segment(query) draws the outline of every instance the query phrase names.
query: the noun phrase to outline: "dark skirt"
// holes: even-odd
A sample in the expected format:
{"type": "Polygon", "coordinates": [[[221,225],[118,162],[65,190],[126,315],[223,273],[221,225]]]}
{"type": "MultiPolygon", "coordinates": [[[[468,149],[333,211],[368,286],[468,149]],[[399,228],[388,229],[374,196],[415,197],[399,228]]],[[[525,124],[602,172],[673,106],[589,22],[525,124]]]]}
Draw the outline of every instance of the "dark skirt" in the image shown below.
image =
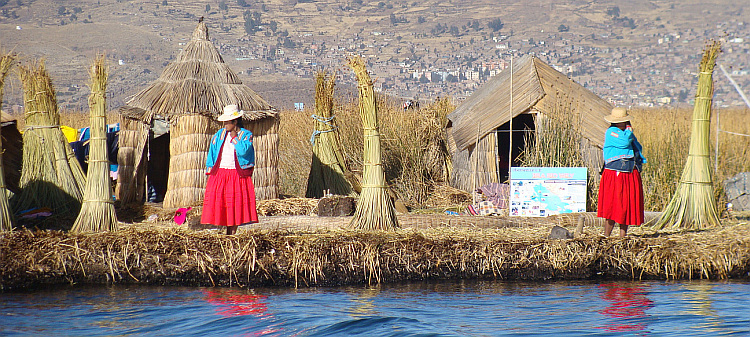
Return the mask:
{"type": "Polygon", "coordinates": [[[612,220],[619,224],[624,224],[630,226],[640,226],[644,221],[644,200],[642,182],[639,171],[635,169],[631,172],[620,172],[608,169],[605,169],[602,174],[599,190],[598,199],[598,207],[597,216],[612,220]]]}

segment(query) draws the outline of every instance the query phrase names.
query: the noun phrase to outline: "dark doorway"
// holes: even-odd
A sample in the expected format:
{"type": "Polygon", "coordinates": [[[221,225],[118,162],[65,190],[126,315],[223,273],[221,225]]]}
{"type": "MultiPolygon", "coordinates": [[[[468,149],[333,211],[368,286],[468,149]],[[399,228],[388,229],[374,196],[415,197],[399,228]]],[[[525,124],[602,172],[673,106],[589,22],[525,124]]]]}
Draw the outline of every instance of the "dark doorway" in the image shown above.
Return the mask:
{"type": "Polygon", "coordinates": [[[512,162],[512,166],[516,167],[521,166],[520,156],[526,147],[526,135],[528,134],[533,137],[533,133],[535,129],[534,114],[524,113],[513,118],[513,133],[509,132],[511,123],[507,122],[496,129],[498,145],[497,144],[498,154],[498,177],[500,182],[506,182],[509,178],[509,151],[511,144],[510,140],[511,134],[513,138],[512,143],[513,148],[511,154],[512,162]]]}
{"type": "Polygon", "coordinates": [[[169,173],[170,151],[170,133],[165,133],[150,140],[149,145],[149,155],[147,169],[147,178],[148,186],[147,201],[152,202],[162,202],[166,192],[169,173]]]}

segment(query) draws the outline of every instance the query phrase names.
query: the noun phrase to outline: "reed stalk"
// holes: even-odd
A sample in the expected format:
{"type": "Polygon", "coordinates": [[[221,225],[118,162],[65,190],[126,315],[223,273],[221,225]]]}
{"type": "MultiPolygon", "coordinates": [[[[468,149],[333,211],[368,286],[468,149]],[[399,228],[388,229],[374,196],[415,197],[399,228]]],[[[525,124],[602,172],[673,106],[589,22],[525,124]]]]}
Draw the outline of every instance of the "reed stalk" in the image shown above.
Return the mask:
{"type": "Polygon", "coordinates": [[[60,128],[60,120],[54,88],[43,62],[19,67],[24,91],[26,130],[23,135],[23,166],[20,182],[21,191],[14,202],[17,209],[23,210],[34,208],[48,207],[56,215],[75,213],[79,210],[85,176],[67,141],[60,128]]]}
{"type": "MultiPolygon", "coordinates": [[[[13,221],[12,214],[8,200],[5,183],[3,165],[2,154],[2,136],[0,136],[0,231],[10,231],[13,227],[13,221]]],[[[14,61],[14,57],[11,53],[6,53],[0,50],[0,120],[2,113],[2,105],[4,90],[4,81],[14,61]]]]}
{"type": "Polygon", "coordinates": [[[325,195],[324,191],[339,195],[348,195],[352,193],[352,185],[347,181],[345,173],[347,169],[341,147],[338,128],[334,113],[334,97],[335,75],[320,70],[316,75],[315,114],[311,116],[315,121],[315,130],[311,139],[312,145],[312,161],[307,183],[306,198],[319,198],[325,195]]]}
{"type": "Polygon", "coordinates": [[[91,135],[89,145],[89,161],[86,184],[82,206],[81,210],[72,228],[72,232],[96,232],[113,231],[117,229],[117,219],[113,203],[113,193],[109,175],[109,166],[107,140],[106,102],[105,97],[108,78],[108,73],[104,56],[100,55],[95,60],[90,69],[91,93],[89,98],[91,135]]]}
{"type": "Polygon", "coordinates": [[[699,68],[700,72],[693,114],[692,129],[688,157],[677,189],[662,215],[655,225],[659,229],[669,228],[692,229],[701,229],[720,225],[719,216],[715,199],[712,178],[710,152],[710,140],[709,136],[713,86],[712,75],[717,57],[721,51],[719,41],[713,41],[706,46],[699,68]]]}
{"type": "Polygon", "coordinates": [[[385,173],[382,166],[381,142],[378,124],[377,108],[372,81],[367,71],[364,61],[360,56],[349,58],[348,64],[355,73],[358,82],[359,96],[359,109],[363,127],[364,144],[363,167],[363,177],[362,192],[357,203],[356,208],[350,227],[362,230],[392,230],[399,227],[395,212],[394,204],[389,195],[385,179],[385,173]]]}

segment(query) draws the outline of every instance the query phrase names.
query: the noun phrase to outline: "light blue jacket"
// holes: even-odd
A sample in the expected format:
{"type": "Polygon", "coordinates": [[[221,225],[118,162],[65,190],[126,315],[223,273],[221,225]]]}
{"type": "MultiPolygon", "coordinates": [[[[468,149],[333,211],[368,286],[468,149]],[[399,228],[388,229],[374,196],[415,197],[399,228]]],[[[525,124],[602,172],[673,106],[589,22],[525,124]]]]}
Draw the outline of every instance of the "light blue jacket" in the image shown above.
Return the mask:
{"type": "MultiPolygon", "coordinates": [[[[237,162],[242,169],[247,169],[255,166],[255,154],[253,144],[253,137],[252,132],[241,127],[237,134],[237,137],[231,140],[232,144],[234,145],[237,162]]],[[[210,173],[218,158],[217,158],[222,147],[225,139],[229,137],[225,128],[222,128],[213,136],[209,148],[206,164],[207,169],[206,173],[210,173]]],[[[223,152],[222,156],[228,155],[223,152]]]]}
{"type": "Polygon", "coordinates": [[[638,167],[642,163],[647,163],[646,159],[642,152],[642,146],[638,141],[633,132],[629,127],[624,130],[620,130],[619,128],[612,126],[607,129],[605,135],[605,140],[603,148],[603,154],[605,165],[620,160],[634,160],[638,167]]]}

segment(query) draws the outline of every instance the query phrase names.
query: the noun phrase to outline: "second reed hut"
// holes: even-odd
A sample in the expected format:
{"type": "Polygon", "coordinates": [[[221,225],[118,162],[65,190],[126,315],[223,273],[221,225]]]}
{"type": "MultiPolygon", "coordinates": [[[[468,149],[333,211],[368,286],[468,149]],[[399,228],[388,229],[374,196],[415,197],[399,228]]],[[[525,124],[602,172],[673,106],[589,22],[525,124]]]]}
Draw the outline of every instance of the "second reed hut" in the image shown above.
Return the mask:
{"type": "Polygon", "coordinates": [[[539,59],[526,54],[512,66],[489,80],[471,95],[448,116],[449,149],[453,156],[452,186],[467,191],[494,182],[503,182],[509,177],[508,162],[512,160],[514,166],[520,166],[519,156],[525,148],[525,134],[537,132],[540,120],[547,114],[560,113],[570,114],[579,124],[583,138],[582,155],[590,168],[599,168],[602,162],[601,153],[605,131],[609,125],[603,118],[611,112],[612,105],[539,59]],[[513,138],[511,151],[511,133],[513,138]],[[512,133],[510,128],[512,119],[512,133]]]}
{"type": "Polygon", "coordinates": [[[202,204],[207,180],[205,173],[205,161],[211,136],[222,126],[215,119],[226,105],[237,104],[245,113],[243,126],[253,132],[256,155],[256,166],[253,176],[258,200],[278,198],[278,132],[279,122],[278,111],[242,82],[224,61],[218,50],[209,39],[206,24],[199,21],[190,41],[174,62],[168,64],[158,79],[148,87],[137,94],[118,110],[122,115],[118,158],[119,170],[117,196],[124,203],[139,202],[144,200],[148,182],[157,192],[164,191],[164,208],[171,208],[202,204]]]}

